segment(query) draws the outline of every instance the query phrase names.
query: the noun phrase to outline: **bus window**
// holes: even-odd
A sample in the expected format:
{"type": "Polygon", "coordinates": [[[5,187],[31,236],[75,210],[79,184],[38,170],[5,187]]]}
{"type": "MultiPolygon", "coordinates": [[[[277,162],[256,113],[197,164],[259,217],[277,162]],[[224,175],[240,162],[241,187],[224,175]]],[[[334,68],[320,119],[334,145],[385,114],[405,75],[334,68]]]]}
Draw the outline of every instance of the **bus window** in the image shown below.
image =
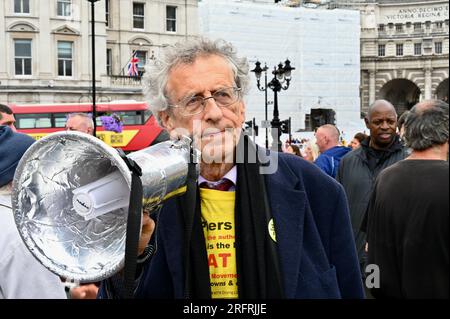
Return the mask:
{"type": "Polygon", "coordinates": [[[67,120],[67,114],[69,113],[55,113],[53,114],[54,118],[54,127],[59,128],[64,128],[67,120]]]}
{"type": "Polygon", "coordinates": [[[141,111],[132,111],[130,112],[120,112],[118,113],[121,117],[124,125],[139,125],[143,124],[142,121],[141,111]]]}
{"type": "Polygon", "coordinates": [[[17,114],[14,116],[16,117],[17,127],[19,129],[42,128],[50,128],[52,127],[51,122],[51,115],[49,114],[17,114]]]}
{"type": "Polygon", "coordinates": [[[149,120],[152,115],[152,112],[148,109],[147,108],[144,112],[144,118],[143,122],[145,123],[149,120]]]}
{"type": "MultiPolygon", "coordinates": [[[[142,117],[142,111],[119,111],[113,113],[117,114],[122,119],[123,125],[140,125],[144,124],[142,117]]],[[[97,118],[97,126],[101,126],[102,124],[100,118],[102,116],[106,114],[100,114],[97,118]]]]}

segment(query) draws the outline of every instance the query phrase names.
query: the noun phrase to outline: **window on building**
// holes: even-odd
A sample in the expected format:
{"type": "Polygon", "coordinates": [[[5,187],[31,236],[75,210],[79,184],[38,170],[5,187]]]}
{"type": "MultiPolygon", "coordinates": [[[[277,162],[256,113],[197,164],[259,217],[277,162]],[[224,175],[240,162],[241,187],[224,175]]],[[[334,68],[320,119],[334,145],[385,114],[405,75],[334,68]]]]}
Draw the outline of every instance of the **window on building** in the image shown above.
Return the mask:
{"type": "Polygon", "coordinates": [[[396,44],[396,55],[399,56],[403,56],[403,44],[396,44]]]}
{"type": "Polygon", "coordinates": [[[58,41],[58,75],[61,76],[72,76],[73,72],[73,44],[72,42],[62,41],[58,41]]]}
{"type": "Polygon", "coordinates": [[[382,32],[385,31],[385,25],[383,24],[379,24],[378,27],[378,31],[382,32]]]}
{"type": "Polygon", "coordinates": [[[431,21],[426,21],[425,24],[425,25],[428,30],[431,26],[431,21]]]}
{"type": "Polygon", "coordinates": [[[420,31],[422,28],[422,24],[420,22],[416,22],[415,24],[414,22],[414,31],[420,31]]]}
{"type": "Polygon", "coordinates": [[[30,0],[14,0],[14,13],[30,13],[30,0]]]}
{"type": "Polygon", "coordinates": [[[442,42],[435,42],[435,53],[438,54],[442,54],[442,42]]]}
{"type": "Polygon", "coordinates": [[[57,0],[57,15],[60,16],[71,16],[71,10],[72,0],[57,0]]]}
{"type": "Polygon", "coordinates": [[[393,23],[388,23],[388,25],[389,29],[393,29],[394,25],[393,23]]]}
{"type": "Polygon", "coordinates": [[[401,24],[396,24],[395,27],[397,32],[402,32],[403,30],[403,25],[401,24]]]}
{"type": "Polygon", "coordinates": [[[422,44],[420,43],[414,43],[414,55],[421,55],[422,53],[422,44]]]}
{"type": "Polygon", "coordinates": [[[15,51],[14,55],[15,59],[15,75],[32,75],[32,59],[31,40],[20,39],[22,40],[15,40],[14,47],[15,51]]]}
{"type": "Polygon", "coordinates": [[[175,32],[176,32],[176,13],[177,7],[173,6],[166,6],[166,31],[175,32]]]}
{"type": "Polygon", "coordinates": [[[139,60],[138,65],[138,69],[139,75],[142,75],[144,73],[144,69],[147,59],[147,51],[142,51],[138,50],[137,52],[136,50],[136,56],[139,60]]]}
{"type": "Polygon", "coordinates": [[[106,67],[107,75],[112,75],[112,51],[111,49],[107,49],[106,52],[106,67]]]}
{"type": "Polygon", "coordinates": [[[106,26],[109,27],[110,25],[110,0],[105,0],[105,16],[106,26]]]}
{"type": "Polygon", "coordinates": [[[442,21],[439,21],[435,22],[435,24],[437,29],[442,29],[443,27],[443,22],[442,21]]]}
{"type": "Polygon", "coordinates": [[[140,29],[144,29],[144,3],[133,2],[133,28],[140,29]]]}
{"type": "Polygon", "coordinates": [[[381,56],[385,56],[385,44],[379,44],[378,47],[378,56],[383,57],[381,56]]]}

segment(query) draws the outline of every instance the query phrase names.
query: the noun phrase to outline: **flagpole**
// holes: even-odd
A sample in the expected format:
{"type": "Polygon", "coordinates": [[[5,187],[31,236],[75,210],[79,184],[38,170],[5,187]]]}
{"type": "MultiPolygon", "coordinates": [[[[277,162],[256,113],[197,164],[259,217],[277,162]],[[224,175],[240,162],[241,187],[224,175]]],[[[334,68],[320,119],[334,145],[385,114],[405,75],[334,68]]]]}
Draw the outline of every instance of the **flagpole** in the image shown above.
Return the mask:
{"type": "Polygon", "coordinates": [[[91,43],[92,49],[92,103],[93,125],[94,123],[93,132],[93,136],[96,136],[96,130],[97,126],[96,119],[97,115],[96,108],[96,90],[95,63],[96,65],[95,58],[95,13],[94,9],[95,5],[95,1],[96,2],[100,0],[88,0],[91,4],[91,33],[92,45],[91,43]]]}

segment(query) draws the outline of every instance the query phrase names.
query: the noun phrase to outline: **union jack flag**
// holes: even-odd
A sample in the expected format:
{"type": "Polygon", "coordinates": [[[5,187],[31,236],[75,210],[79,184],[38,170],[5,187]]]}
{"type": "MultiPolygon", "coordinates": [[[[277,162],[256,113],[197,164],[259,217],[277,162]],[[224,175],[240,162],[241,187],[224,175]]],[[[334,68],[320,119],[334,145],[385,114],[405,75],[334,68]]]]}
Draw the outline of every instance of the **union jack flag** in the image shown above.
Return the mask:
{"type": "Polygon", "coordinates": [[[139,75],[138,68],[139,58],[136,57],[136,55],[135,53],[128,64],[128,70],[127,74],[132,77],[137,76],[139,75]]]}

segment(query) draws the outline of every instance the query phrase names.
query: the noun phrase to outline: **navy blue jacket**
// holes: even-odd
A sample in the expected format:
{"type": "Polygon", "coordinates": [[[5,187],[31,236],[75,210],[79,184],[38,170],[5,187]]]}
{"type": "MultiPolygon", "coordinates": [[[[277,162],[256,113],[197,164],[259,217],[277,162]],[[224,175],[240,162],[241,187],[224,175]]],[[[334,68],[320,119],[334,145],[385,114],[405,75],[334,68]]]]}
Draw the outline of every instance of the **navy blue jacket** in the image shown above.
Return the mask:
{"type": "MultiPolygon", "coordinates": [[[[274,174],[264,175],[272,214],[275,224],[277,242],[285,294],[286,298],[364,298],[358,262],[350,222],[347,200],[342,186],[311,163],[290,154],[273,153],[272,157],[278,155],[278,168],[274,174]]],[[[165,203],[160,213],[157,229],[157,251],[145,268],[137,289],[135,296],[139,298],[183,298],[184,280],[182,229],[176,200],[171,199],[165,203]]],[[[99,297],[115,297],[102,284],[99,297]]]]}
{"type": "Polygon", "coordinates": [[[322,169],[325,173],[334,178],[335,178],[338,171],[339,165],[341,158],[345,156],[349,152],[352,150],[351,148],[342,146],[336,146],[331,148],[320,154],[314,163],[322,169]]]}

